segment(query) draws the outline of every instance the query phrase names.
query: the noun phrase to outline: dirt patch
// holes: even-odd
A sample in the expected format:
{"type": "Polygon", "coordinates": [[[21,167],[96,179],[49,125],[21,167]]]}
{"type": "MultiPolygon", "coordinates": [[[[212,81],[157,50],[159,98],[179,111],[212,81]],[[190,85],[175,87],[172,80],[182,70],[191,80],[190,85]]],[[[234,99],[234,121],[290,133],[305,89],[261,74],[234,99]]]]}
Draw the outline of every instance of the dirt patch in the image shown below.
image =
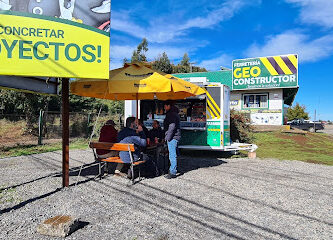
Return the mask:
{"type": "MultiPolygon", "coordinates": [[[[26,128],[26,122],[24,121],[19,121],[13,122],[6,120],[2,119],[1,121],[0,119],[0,149],[4,149],[14,147],[32,145],[36,145],[38,142],[38,137],[30,134],[27,134],[25,130],[26,128]]],[[[61,139],[43,139],[43,143],[54,143],[61,142],[61,139]]]]}
{"type": "Polygon", "coordinates": [[[320,162],[313,160],[306,160],[307,163],[320,164],[320,162]]]}
{"type": "Polygon", "coordinates": [[[301,146],[305,146],[308,140],[306,135],[297,134],[289,135],[281,133],[278,133],[277,136],[279,138],[291,140],[295,142],[301,146]]]}
{"type": "MultiPolygon", "coordinates": [[[[38,141],[37,137],[33,137],[35,138],[20,138],[18,142],[18,139],[14,140],[16,141],[0,142],[0,150],[5,150],[7,149],[22,146],[38,145],[38,141]]],[[[49,144],[58,143],[62,141],[62,139],[46,139],[41,142],[44,144],[49,144]]]]}
{"type": "Polygon", "coordinates": [[[15,145],[21,144],[25,144],[26,142],[30,142],[37,138],[33,136],[25,133],[26,126],[26,122],[24,121],[19,121],[13,122],[6,120],[2,119],[4,120],[0,120],[0,147],[17,146],[15,145]]]}
{"type": "MultiPolygon", "coordinates": [[[[294,134],[278,133],[275,135],[279,138],[290,140],[294,141],[297,144],[301,147],[302,147],[303,151],[310,153],[318,153],[331,154],[331,151],[328,149],[321,149],[323,148],[317,149],[316,146],[324,145],[327,145],[328,142],[333,142],[333,137],[331,136],[325,136],[317,133],[313,133],[299,134],[294,134]]],[[[317,163],[316,161],[312,163],[317,163]]]]}

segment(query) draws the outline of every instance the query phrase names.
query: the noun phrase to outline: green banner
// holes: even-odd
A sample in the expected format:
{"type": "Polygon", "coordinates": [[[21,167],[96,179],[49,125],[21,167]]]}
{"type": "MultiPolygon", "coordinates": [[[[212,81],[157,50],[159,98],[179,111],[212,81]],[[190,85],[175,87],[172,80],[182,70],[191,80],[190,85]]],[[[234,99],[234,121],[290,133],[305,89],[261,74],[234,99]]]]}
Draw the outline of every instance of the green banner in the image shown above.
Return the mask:
{"type": "Polygon", "coordinates": [[[233,61],[232,66],[233,77],[232,86],[232,90],[258,89],[267,88],[277,88],[298,87],[298,59],[297,55],[285,55],[281,56],[265,57],[236,60],[233,61]]]}

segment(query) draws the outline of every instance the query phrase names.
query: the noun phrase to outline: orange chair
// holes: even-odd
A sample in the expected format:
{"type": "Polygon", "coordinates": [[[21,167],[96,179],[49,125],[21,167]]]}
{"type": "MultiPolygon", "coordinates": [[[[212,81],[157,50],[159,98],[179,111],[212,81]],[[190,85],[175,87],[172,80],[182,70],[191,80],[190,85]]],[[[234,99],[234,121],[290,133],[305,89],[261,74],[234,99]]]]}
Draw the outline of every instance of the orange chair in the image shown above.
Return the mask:
{"type": "Polygon", "coordinates": [[[107,162],[120,163],[124,163],[119,156],[119,152],[122,151],[128,151],[131,159],[130,167],[132,175],[131,179],[133,184],[135,183],[134,170],[134,166],[139,166],[139,181],[141,180],[141,176],[140,165],[146,162],[147,161],[142,160],[136,161],[133,160],[133,152],[135,151],[134,144],[117,143],[97,142],[91,142],[90,144],[90,148],[92,148],[94,153],[95,160],[99,162],[99,175],[101,180],[102,176],[102,162],[106,163],[103,166],[104,168],[107,162]],[[97,149],[110,150],[108,151],[114,152],[116,153],[114,157],[102,158],[100,158],[96,152],[97,149]]]}

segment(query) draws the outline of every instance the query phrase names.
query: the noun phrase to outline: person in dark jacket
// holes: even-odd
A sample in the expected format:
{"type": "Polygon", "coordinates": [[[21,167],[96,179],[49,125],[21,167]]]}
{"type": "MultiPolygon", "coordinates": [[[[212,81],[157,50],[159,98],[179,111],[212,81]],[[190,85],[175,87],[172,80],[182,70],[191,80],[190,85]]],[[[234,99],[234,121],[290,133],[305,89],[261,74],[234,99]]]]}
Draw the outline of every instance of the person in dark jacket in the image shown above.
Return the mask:
{"type": "Polygon", "coordinates": [[[174,178],[176,177],[177,169],[177,147],[181,137],[180,126],[180,118],[178,112],[179,112],[178,108],[174,106],[173,102],[169,101],[167,101],[164,106],[164,108],[166,112],[166,117],[164,121],[165,141],[167,142],[169,153],[170,166],[169,173],[166,177],[168,179],[174,178]]]}
{"type": "Polygon", "coordinates": [[[145,126],[143,122],[144,121],[140,119],[139,121],[138,119],[138,125],[140,125],[141,126],[146,137],[148,137],[149,131],[145,126]]]}
{"type": "MultiPolygon", "coordinates": [[[[146,137],[143,131],[143,130],[142,126],[138,125],[138,124],[137,120],[133,117],[128,117],[126,120],[126,127],[118,133],[118,142],[121,143],[125,143],[134,144],[135,151],[133,153],[133,160],[136,161],[140,159],[141,153],[142,148],[146,147],[146,137]]],[[[124,163],[131,163],[130,154],[126,151],[120,151],[119,155],[121,159],[124,163]]]]}
{"type": "Polygon", "coordinates": [[[153,128],[149,131],[148,136],[149,136],[150,142],[155,143],[155,138],[157,138],[159,143],[161,143],[164,138],[164,133],[160,126],[160,123],[156,120],[154,120],[153,123],[153,128]]]}

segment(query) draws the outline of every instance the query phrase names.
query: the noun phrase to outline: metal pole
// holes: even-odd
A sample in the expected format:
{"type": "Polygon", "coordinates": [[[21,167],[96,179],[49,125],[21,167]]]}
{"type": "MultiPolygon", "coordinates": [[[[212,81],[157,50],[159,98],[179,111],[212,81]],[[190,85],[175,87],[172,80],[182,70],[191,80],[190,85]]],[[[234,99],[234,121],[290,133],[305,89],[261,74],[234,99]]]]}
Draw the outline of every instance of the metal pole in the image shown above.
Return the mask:
{"type": "Polygon", "coordinates": [[[196,64],[196,62],[191,62],[189,63],[190,65],[190,73],[192,73],[192,64],[196,64]]]}
{"type": "Polygon", "coordinates": [[[43,127],[43,117],[44,111],[42,110],[40,110],[39,119],[39,132],[38,141],[38,145],[42,145],[42,141],[43,127]]]}
{"type": "Polygon", "coordinates": [[[314,132],[316,132],[316,110],[315,108],[314,119],[314,132]]]}
{"type": "Polygon", "coordinates": [[[87,126],[86,130],[87,128],[86,137],[89,137],[90,129],[89,124],[90,126],[90,121],[91,113],[88,113],[87,120],[87,126]]]}
{"type": "Polygon", "coordinates": [[[136,93],[136,118],[139,119],[139,110],[138,97],[138,93],[136,93]]]}
{"type": "Polygon", "coordinates": [[[68,187],[69,185],[69,79],[65,77],[62,81],[62,177],[63,181],[62,182],[63,187],[68,187]]]}

